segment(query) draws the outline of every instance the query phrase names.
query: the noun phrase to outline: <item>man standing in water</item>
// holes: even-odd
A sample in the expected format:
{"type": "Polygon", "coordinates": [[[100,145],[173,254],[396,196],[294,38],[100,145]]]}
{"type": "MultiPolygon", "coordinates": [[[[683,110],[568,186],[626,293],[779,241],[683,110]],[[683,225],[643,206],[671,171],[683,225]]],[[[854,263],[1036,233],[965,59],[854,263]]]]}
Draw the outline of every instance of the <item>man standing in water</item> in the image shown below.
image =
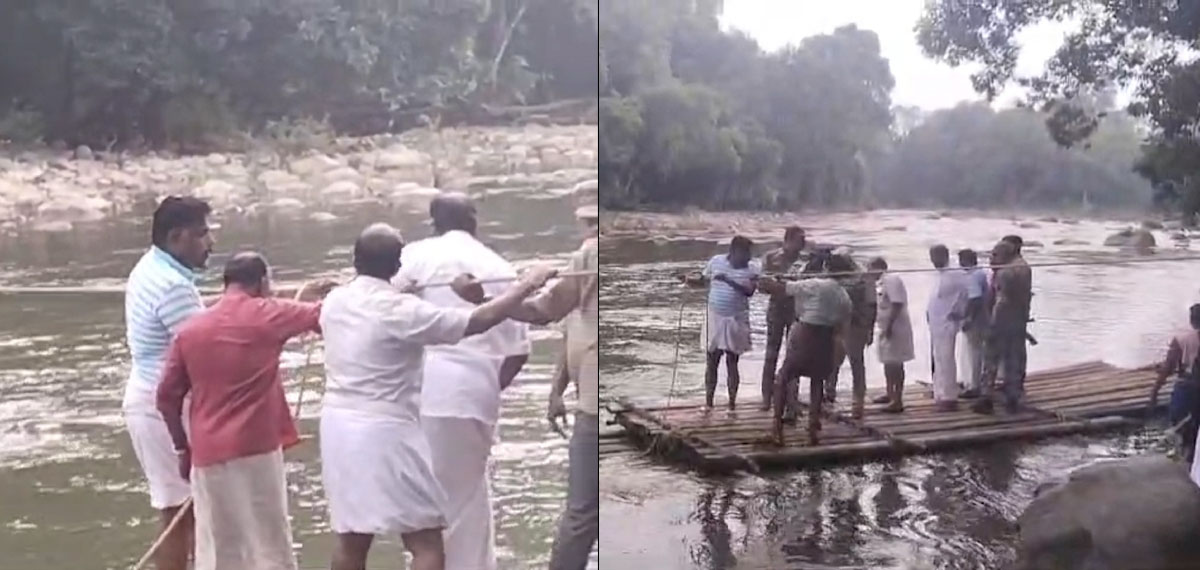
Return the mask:
{"type": "Polygon", "coordinates": [[[783,444],[783,422],[795,419],[798,409],[796,384],[802,375],[810,378],[808,435],[810,443],[815,444],[821,427],[821,412],[825,379],[832,375],[837,339],[848,328],[853,305],[846,291],[833,279],[817,274],[825,271],[825,255],[818,255],[811,260],[803,272],[814,276],[786,283],[774,278],[762,279],[760,287],[769,294],[785,294],[796,298],[797,325],[792,328],[784,362],[777,376],[774,395],[774,436],[779,445],[783,444]]]}
{"type": "Polygon", "coordinates": [[[935,409],[940,412],[957,410],[958,386],[957,381],[956,340],[966,313],[968,298],[967,275],[959,270],[949,267],[949,249],[941,244],[930,247],[930,259],[938,273],[927,308],[927,320],[930,330],[931,356],[935,409]]]}
{"type": "MultiPolygon", "coordinates": [[[[326,386],[320,425],[322,477],[329,503],[331,528],[338,535],[331,570],[363,570],[375,535],[399,535],[413,557],[412,570],[443,570],[446,564],[441,531],[447,527],[445,495],[435,476],[429,445],[419,423],[425,345],[459,343],[464,337],[480,334],[503,322],[527,297],[537,291],[555,272],[547,268],[534,268],[497,298],[472,309],[438,307],[400,290],[390,282],[398,273],[404,243],[398,231],[385,224],[375,224],[365,229],[354,245],[355,280],[332,291],[323,304],[319,322],[326,341],[326,386]]],[[[467,276],[456,278],[455,291],[467,298],[463,291],[467,276]]]]}
{"type": "MultiPolygon", "coordinates": [[[[766,318],[767,324],[767,335],[761,383],[763,412],[770,409],[780,349],[795,319],[795,311],[794,298],[787,295],[772,295],[769,300],[766,318]]],[[[782,247],[772,251],[764,256],[762,266],[763,274],[774,275],[787,275],[795,264],[799,261],[806,244],[806,235],[803,229],[797,226],[789,226],[785,231],[782,247]]]]}
{"type": "MultiPolygon", "coordinates": [[[[196,570],[294,570],[296,566],[288,510],[283,451],[300,440],[287,403],[279,369],[282,348],[288,340],[306,332],[316,332],[320,305],[272,298],[269,265],[258,253],[243,253],[233,256],[224,267],[224,293],[212,307],[195,315],[183,326],[172,343],[157,394],[158,405],[179,456],[179,475],[190,480],[195,504],[196,570]],[[184,427],[184,399],[190,395],[190,438],[184,427]]],[[[297,299],[316,299],[330,290],[332,281],[303,286],[297,299]]]]}
{"type": "Polygon", "coordinates": [[[888,263],[882,258],[878,257],[869,262],[869,270],[879,276],[878,306],[879,310],[878,317],[879,339],[877,345],[878,357],[883,366],[886,384],[886,394],[874,402],[888,404],[882,411],[890,413],[899,413],[903,411],[903,391],[905,379],[905,363],[915,358],[913,331],[908,309],[908,298],[905,284],[899,275],[887,273],[888,263]]]}
{"type": "Polygon", "coordinates": [[[960,267],[966,272],[968,281],[968,301],[965,320],[962,325],[964,349],[961,353],[960,369],[964,372],[966,390],[959,396],[965,400],[979,397],[983,361],[984,341],[987,327],[986,298],[989,287],[987,275],[983,269],[978,267],[978,257],[975,251],[963,248],[958,254],[960,267]]]}
{"type": "Polygon", "coordinates": [[[976,413],[992,414],[994,405],[993,399],[994,385],[999,369],[1003,367],[1005,377],[1004,388],[1006,409],[1010,413],[1016,413],[1024,393],[1024,370],[1026,359],[1026,342],[1031,296],[1031,271],[1027,264],[1017,260],[1016,249],[1009,241],[1001,241],[993,248],[991,265],[1001,267],[995,271],[993,278],[992,305],[990,313],[990,325],[985,343],[985,355],[981,383],[981,397],[972,407],[976,413]]]}
{"type": "Polygon", "coordinates": [[[705,380],[707,409],[713,407],[718,378],[718,370],[723,355],[726,359],[728,407],[732,411],[736,406],[736,399],[740,378],[738,366],[740,355],[751,349],[751,332],[749,318],[749,298],[754,294],[761,271],[757,264],[752,261],[753,241],[739,234],[732,238],[727,254],[718,255],[711,258],[700,276],[692,276],[686,281],[693,285],[709,284],[708,309],[702,338],[707,358],[705,380]]]}
{"type": "MultiPolygon", "coordinates": [[[[147,480],[152,507],[160,511],[161,527],[164,531],[190,496],[190,484],[179,472],[178,459],[167,425],[158,409],[156,393],[170,343],[187,319],[203,309],[203,303],[195,284],[198,274],[206,265],[214,244],[207,220],[211,210],[208,204],[196,198],[169,196],[160,203],[153,215],[151,231],[152,244],[130,273],[126,286],[125,311],[127,342],[131,354],[132,364],[124,395],[122,407],[134,451],[147,480]]],[[[155,564],[159,570],[187,570],[194,521],[189,513],[183,518],[156,553],[155,564]]]]}
{"type": "MultiPolygon", "coordinates": [[[[470,570],[494,570],[496,566],[493,522],[488,467],[500,413],[501,391],[508,386],[526,362],[530,348],[526,325],[509,319],[487,331],[452,344],[430,346],[426,351],[421,399],[421,426],[431,447],[434,473],[449,499],[446,511],[447,527],[443,534],[447,568],[470,570]]],[[[485,280],[510,280],[483,284],[484,295],[501,296],[518,275],[510,263],[477,239],[476,208],[466,194],[448,193],[432,199],[429,209],[435,236],[404,247],[396,285],[413,289],[418,298],[445,309],[470,309],[474,306],[447,287],[423,287],[429,283],[447,282],[464,273],[485,280]]]]}

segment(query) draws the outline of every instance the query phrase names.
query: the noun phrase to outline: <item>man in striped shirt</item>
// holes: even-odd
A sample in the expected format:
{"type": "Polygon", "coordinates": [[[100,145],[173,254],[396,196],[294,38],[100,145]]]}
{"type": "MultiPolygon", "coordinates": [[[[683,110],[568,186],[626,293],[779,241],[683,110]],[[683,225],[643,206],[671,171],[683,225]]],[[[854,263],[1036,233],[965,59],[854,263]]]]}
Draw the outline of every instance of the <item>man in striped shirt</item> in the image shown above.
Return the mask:
{"type": "MultiPolygon", "coordinates": [[[[214,243],[207,220],[211,210],[208,204],[196,198],[171,196],[164,199],[153,214],[151,234],[152,244],[130,273],[126,286],[125,311],[128,344],[133,361],[123,400],[123,410],[134,451],[147,479],[152,507],[160,511],[163,529],[167,526],[190,495],[189,483],[181,476],[171,437],[156,404],[157,387],[170,343],[185,321],[204,307],[195,283],[197,272],[205,267],[214,243]]],[[[158,551],[155,562],[159,570],[186,570],[193,524],[189,515],[181,523],[158,551]]]]}

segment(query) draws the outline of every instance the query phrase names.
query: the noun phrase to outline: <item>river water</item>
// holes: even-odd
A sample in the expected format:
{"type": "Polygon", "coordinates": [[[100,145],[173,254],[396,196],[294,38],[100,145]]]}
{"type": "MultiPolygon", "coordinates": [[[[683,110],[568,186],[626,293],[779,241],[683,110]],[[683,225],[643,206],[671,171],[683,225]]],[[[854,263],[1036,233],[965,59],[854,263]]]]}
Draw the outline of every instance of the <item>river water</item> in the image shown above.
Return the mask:
{"type": "MultiPolygon", "coordinates": [[[[0,526],[0,570],[128,569],[153,541],[158,527],[120,415],[121,394],[128,371],[120,294],[0,295],[0,526]]],[[[534,354],[519,380],[506,392],[493,480],[499,553],[503,569],[544,568],[557,517],[565,498],[566,442],[546,429],[542,420],[554,352],[560,344],[551,330],[537,330],[534,354]]],[[[225,255],[246,247],[265,252],[276,269],[276,280],[289,281],[348,268],[353,238],[369,222],[387,221],[401,228],[409,239],[428,235],[428,225],[420,209],[393,209],[373,203],[332,210],[341,217],[330,223],[313,224],[304,217],[219,218],[217,254],[211,261],[206,284],[216,284],[225,255]]],[[[149,218],[143,214],[62,234],[29,233],[0,239],[0,283],[8,285],[119,285],[147,246],[149,218]]],[[[480,202],[481,237],[511,260],[561,260],[579,244],[579,232],[568,199],[510,193],[480,202]]],[[[287,465],[295,539],[302,568],[327,568],[331,547],[315,439],[289,452],[287,465]]],[[[402,549],[397,540],[377,541],[369,568],[404,568],[402,549]]],[[[302,370],[305,350],[297,344],[284,357],[292,379],[288,396],[297,396],[296,378],[319,372],[319,350],[310,370],[302,370]]],[[[320,378],[307,393],[301,432],[316,435],[320,378]]]]}
{"type": "MultiPolygon", "coordinates": [[[[1135,432],[1093,437],[1067,437],[1035,444],[1000,444],[966,451],[819,470],[733,479],[706,479],[654,463],[636,453],[619,454],[601,461],[601,550],[607,568],[800,569],[987,569],[1001,567],[1014,556],[1015,522],[1040,481],[1093,461],[1136,454],[1159,447],[1160,430],[1149,428],[1135,432]]],[[[699,342],[704,292],[684,291],[672,275],[701,268],[709,256],[723,252],[729,233],[672,231],[669,235],[613,235],[602,241],[602,381],[606,393],[654,403],[673,390],[675,400],[699,400],[703,395],[703,358],[699,342]],[[678,375],[672,380],[679,331],[678,375]]],[[[1030,371],[1097,359],[1121,366],[1141,366],[1160,358],[1172,331],[1186,324],[1187,306],[1200,299],[1195,260],[1182,262],[1034,269],[1034,334],[1041,343],[1029,350],[1030,371]]],[[[922,212],[873,212],[796,219],[816,242],[852,245],[858,256],[884,255],[892,268],[928,268],[927,247],[941,241],[954,250],[968,246],[986,252],[997,239],[1013,232],[1045,246],[1028,245],[1024,256],[1031,262],[1144,258],[1145,254],[1102,247],[1104,238],[1127,224],[1109,221],[1016,223],[1013,219],[973,215],[934,218],[922,212]]],[[[913,309],[918,359],[908,365],[910,379],[928,380],[928,333],[921,315],[933,281],[930,274],[904,275],[913,309]]],[[[743,405],[756,405],[765,324],[762,315],[765,298],[752,301],[755,353],[742,358],[743,405]]],[[[764,249],[777,246],[783,227],[747,222],[741,228],[764,249]]],[[[1158,257],[1188,253],[1160,231],[1158,257]]],[[[882,386],[882,368],[868,356],[868,385],[882,386]]]]}

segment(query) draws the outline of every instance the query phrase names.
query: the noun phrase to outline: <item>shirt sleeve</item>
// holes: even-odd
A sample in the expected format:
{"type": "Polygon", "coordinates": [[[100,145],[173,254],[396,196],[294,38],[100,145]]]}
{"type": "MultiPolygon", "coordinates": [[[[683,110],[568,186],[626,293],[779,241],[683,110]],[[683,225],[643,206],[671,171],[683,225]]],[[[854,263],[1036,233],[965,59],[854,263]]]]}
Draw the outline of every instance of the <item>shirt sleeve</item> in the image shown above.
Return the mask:
{"type": "MultiPolygon", "coordinates": [[[[585,286],[590,286],[590,281],[597,277],[575,277],[560,279],[554,283],[545,291],[532,298],[530,301],[542,315],[554,322],[562,319],[579,305],[585,286]]],[[[573,254],[567,268],[569,272],[580,271],[587,267],[584,257],[584,252],[578,251],[573,254]]],[[[706,278],[711,267],[711,263],[706,268],[706,278]]]]}
{"type": "Polygon", "coordinates": [[[908,302],[906,288],[900,278],[894,275],[890,275],[885,278],[883,285],[888,298],[891,303],[898,303],[906,306],[908,302]]]}
{"type": "Polygon", "coordinates": [[[395,301],[382,317],[383,324],[395,336],[405,341],[422,345],[453,344],[464,338],[473,309],[439,307],[412,295],[398,294],[395,301]]]}
{"type": "Polygon", "coordinates": [[[711,278],[717,273],[716,268],[716,263],[719,256],[710,259],[702,271],[703,276],[706,278],[711,278]]]}
{"type": "Polygon", "coordinates": [[[267,313],[266,317],[267,323],[271,330],[276,332],[281,342],[308,332],[320,333],[319,319],[321,307],[321,303],[307,303],[281,299],[265,299],[267,313]]]}
{"type": "Polygon", "coordinates": [[[170,345],[157,389],[156,404],[160,413],[182,410],[184,398],[191,388],[178,337],[170,345]]]}
{"type": "Polygon", "coordinates": [[[811,280],[800,280],[798,281],[790,281],[785,284],[785,291],[788,296],[793,296],[797,297],[809,294],[810,288],[813,281],[811,280]]]}
{"type": "Polygon", "coordinates": [[[1182,349],[1176,339],[1172,339],[1169,344],[1166,356],[1163,363],[1163,370],[1168,374],[1176,374],[1183,369],[1182,362],[1182,349]]]}
{"type": "Polygon", "coordinates": [[[204,306],[196,288],[190,284],[177,284],[169,288],[164,292],[162,300],[156,308],[155,314],[173,337],[177,334],[182,326],[191,316],[203,310],[204,306]]]}

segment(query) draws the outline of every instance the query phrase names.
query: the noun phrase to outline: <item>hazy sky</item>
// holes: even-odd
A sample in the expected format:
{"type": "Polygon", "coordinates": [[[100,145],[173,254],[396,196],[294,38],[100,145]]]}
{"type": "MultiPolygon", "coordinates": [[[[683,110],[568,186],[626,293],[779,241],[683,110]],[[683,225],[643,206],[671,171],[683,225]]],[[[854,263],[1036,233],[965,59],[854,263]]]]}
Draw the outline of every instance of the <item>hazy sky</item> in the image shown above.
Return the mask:
{"type": "MultiPolygon", "coordinates": [[[[772,51],[814,35],[831,32],[842,25],[851,24],[878,33],[883,56],[888,59],[897,84],[893,92],[893,103],[900,105],[914,105],[927,109],[951,107],[962,101],[981,99],[973,90],[969,77],[974,68],[957,68],[926,58],[917,43],[913,30],[926,0],[729,0],[725,0],[722,25],[742,30],[756,39],[765,50],[772,51]]],[[[1018,73],[1035,75],[1060,43],[1067,25],[1049,24],[1030,29],[1020,37],[1023,47],[1018,73]]],[[[1017,93],[1011,90],[1001,95],[997,103],[1011,102],[1017,93]]]]}

